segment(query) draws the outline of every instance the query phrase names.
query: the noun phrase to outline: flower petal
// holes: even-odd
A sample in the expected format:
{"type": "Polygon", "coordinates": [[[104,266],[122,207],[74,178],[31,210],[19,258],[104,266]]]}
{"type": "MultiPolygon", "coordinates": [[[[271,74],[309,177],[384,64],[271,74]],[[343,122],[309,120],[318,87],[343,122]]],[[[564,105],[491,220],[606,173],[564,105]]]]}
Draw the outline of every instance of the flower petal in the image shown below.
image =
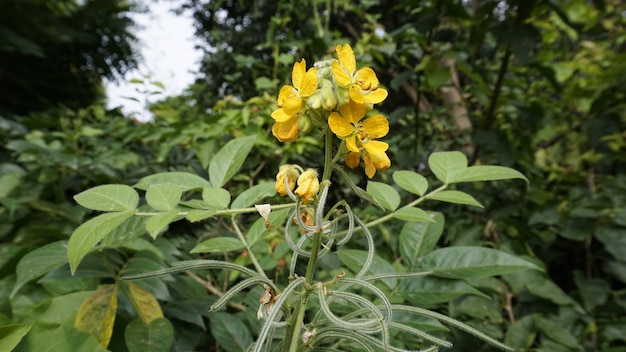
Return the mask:
{"type": "Polygon", "coordinates": [[[297,118],[293,118],[288,120],[284,122],[276,122],[272,127],[272,133],[279,141],[284,142],[292,142],[296,140],[300,132],[298,128],[297,118]]]}
{"type": "Polygon", "coordinates": [[[292,96],[285,100],[284,104],[283,105],[283,109],[285,113],[291,116],[295,115],[296,113],[300,111],[302,104],[302,99],[296,96],[292,96]]]}
{"type": "Polygon", "coordinates": [[[352,83],[352,78],[350,74],[346,72],[346,70],[341,66],[339,62],[335,61],[333,61],[331,65],[331,70],[336,83],[340,86],[343,87],[347,87],[351,85],[352,83]]]}
{"type": "Polygon", "coordinates": [[[301,84],[299,88],[301,97],[307,97],[312,95],[317,90],[318,86],[318,76],[316,68],[311,68],[304,75],[301,84]]]}
{"type": "Polygon", "coordinates": [[[345,161],[346,165],[352,169],[356,168],[359,165],[360,161],[360,152],[351,152],[345,157],[345,161]]]}
{"type": "Polygon", "coordinates": [[[366,92],[364,92],[362,96],[365,101],[366,102],[372,104],[377,104],[385,100],[388,94],[387,90],[386,90],[382,88],[378,88],[378,89],[366,92]]]}
{"type": "Polygon", "coordinates": [[[353,74],[356,68],[356,62],[354,54],[352,49],[349,44],[342,45],[344,46],[338,45],[336,46],[336,50],[339,62],[347,69],[349,74],[353,74]]]}
{"type": "Polygon", "coordinates": [[[279,92],[278,98],[276,103],[279,107],[283,107],[285,100],[292,96],[297,95],[297,91],[293,86],[287,85],[283,85],[285,86],[282,86],[279,92]]]}
{"type": "Polygon", "coordinates": [[[380,154],[385,152],[388,148],[388,144],[384,142],[372,140],[366,143],[362,143],[363,148],[369,153],[372,154],[380,154]]]}
{"type": "Polygon", "coordinates": [[[368,153],[365,153],[364,157],[365,171],[365,172],[368,177],[368,178],[372,178],[375,174],[376,173],[376,169],[372,163],[368,153]]]}
{"type": "Polygon", "coordinates": [[[384,116],[379,114],[369,117],[362,122],[361,126],[365,131],[371,138],[376,139],[380,138],[386,135],[389,131],[389,125],[388,121],[384,116]]]}
{"type": "Polygon", "coordinates": [[[369,157],[371,161],[371,164],[378,170],[379,170],[383,171],[387,169],[391,166],[391,162],[389,158],[386,153],[381,153],[379,154],[370,154],[369,157]]]}
{"type": "Polygon", "coordinates": [[[274,111],[271,115],[272,118],[277,122],[284,122],[292,118],[293,116],[286,113],[283,108],[281,108],[279,109],[274,111]]]}
{"type": "Polygon", "coordinates": [[[352,152],[361,152],[356,144],[356,136],[353,137],[347,138],[345,140],[347,149],[352,152]]]}
{"type": "Polygon", "coordinates": [[[379,87],[379,82],[375,73],[374,70],[368,67],[365,67],[358,70],[354,76],[356,84],[358,84],[362,89],[367,91],[371,90],[375,90],[379,87]]]}
{"type": "Polygon", "coordinates": [[[366,101],[363,96],[361,91],[354,88],[354,86],[351,86],[349,89],[349,93],[350,99],[360,104],[364,104],[366,101]]]}
{"type": "Polygon", "coordinates": [[[294,87],[300,89],[306,70],[306,63],[305,59],[300,60],[302,61],[296,63],[293,65],[292,74],[292,80],[294,87]]]}
{"type": "Polygon", "coordinates": [[[354,127],[349,121],[349,120],[343,117],[337,112],[332,112],[329,117],[328,122],[332,132],[340,138],[346,138],[354,133],[354,127]]]}

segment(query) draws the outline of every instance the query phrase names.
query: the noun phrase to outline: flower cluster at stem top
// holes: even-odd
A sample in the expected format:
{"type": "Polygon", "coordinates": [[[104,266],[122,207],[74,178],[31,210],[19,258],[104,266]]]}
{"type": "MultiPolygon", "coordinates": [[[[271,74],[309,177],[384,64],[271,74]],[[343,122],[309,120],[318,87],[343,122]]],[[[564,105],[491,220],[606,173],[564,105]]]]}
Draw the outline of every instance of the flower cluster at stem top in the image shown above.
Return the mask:
{"type": "MultiPolygon", "coordinates": [[[[280,89],[277,101],[278,109],[271,114],[275,122],[271,131],[280,142],[291,142],[296,140],[301,132],[308,132],[313,126],[328,128],[342,141],[339,151],[344,158],[346,165],[355,169],[363,158],[366,175],[371,179],[378,170],[383,171],[390,167],[391,162],[386,153],[389,144],[376,140],[383,137],[389,132],[389,122],[383,115],[377,114],[366,117],[368,111],[372,110],[374,105],[382,102],[389,93],[379,86],[379,81],[374,71],[367,67],[357,69],[354,52],[349,44],[336,46],[337,58],[318,62],[307,70],[305,58],[295,63],[292,72],[292,85],[285,85],[280,89]]],[[[286,183],[289,187],[295,187],[295,179],[286,183]]],[[[276,187],[278,192],[284,195],[280,188],[285,186],[277,183],[276,187]]]]}

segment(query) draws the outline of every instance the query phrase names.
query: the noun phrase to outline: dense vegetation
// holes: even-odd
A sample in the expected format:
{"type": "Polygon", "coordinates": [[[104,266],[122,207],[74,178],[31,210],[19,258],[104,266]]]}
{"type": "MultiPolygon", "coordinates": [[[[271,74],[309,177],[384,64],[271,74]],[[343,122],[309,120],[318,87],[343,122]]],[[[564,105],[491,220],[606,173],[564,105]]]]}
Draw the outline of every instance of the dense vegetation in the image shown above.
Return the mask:
{"type": "MultiPolygon", "coordinates": [[[[321,134],[314,130],[293,143],[280,143],[271,135],[272,113],[280,86],[291,83],[292,64],[304,57],[312,62],[332,57],[336,44],[351,43],[360,66],[373,67],[390,96],[376,109],[389,119],[390,170],[377,173],[374,180],[391,183],[394,170],[413,170],[432,177],[427,158],[435,151],[461,150],[473,165],[499,164],[519,170],[531,182],[466,183],[456,189],[473,193],[484,208],[426,202],[425,209],[447,215],[436,247],[480,246],[498,249],[538,264],[544,271],[524,271],[493,277],[453,281],[411,281],[393,291],[403,303],[443,312],[521,351],[626,351],[626,174],[626,4],[618,0],[525,1],[372,1],[355,4],[345,1],[181,1],[181,11],[191,11],[206,53],[196,82],[182,96],[170,97],[152,106],[155,120],[142,124],[102,106],[101,78],[118,76],[135,65],[126,1],[16,1],[4,1],[0,26],[0,349],[25,351],[101,350],[99,339],[74,328],[80,304],[124,276],[158,270],[177,260],[219,258],[251,267],[250,254],[243,250],[189,254],[201,242],[233,233],[228,221],[176,222],[152,240],[142,220],[128,221],[105,238],[99,248],[84,259],[74,276],[70,275],[66,245],[77,226],[97,215],[76,204],[73,196],[91,187],[106,184],[136,185],[152,174],[176,171],[208,177],[207,170],[217,151],[235,137],[256,136],[250,155],[227,185],[233,196],[274,178],[281,164],[296,163],[318,167],[323,165],[321,134]]],[[[139,281],[131,293],[119,294],[109,351],[144,350],[124,330],[141,335],[131,297],[155,297],[167,323],[153,329],[172,332],[172,351],[191,350],[241,351],[261,329],[256,315],[262,288],[248,290],[231,301],[227,310],[209,313],[208,308],[239,278],[224,272],[199,271],[139,281]]],[[[380,267],[405,271],[407,249],[399,234],[409,231],[400,224],[373,227],[380,267]]],[[[256,246],[262,267],[278,282],[286,282],[290,256],[277,226],[256,246]]],[[[423,320],[417,327],[454,342],[453,351],[489,350],[481,339],[423,320]]],[[[332,276],[341,268],[352,269],[350,259],[324,261],[321,273],[332,276]]],[[[336,178],[329,198],[338,200],[351,192],[349,182],[336,178]]],[[[384,213],[363,201],[359,216],[373,220],[384,213]]],[[[427,347],[422,340],[393,337],[408,348],[427,347]]],[[[365,189],[367,180],[363,172],[351,172],[351,181],[365,189]]],[[[238,218],[243,225],[258,221],[253,215],[238,218]]],[[[365,244],[356,242],[347,249],[362,250],[365,244]]],[[[283,202],[278,196],[266,201],[283,202]]]]}

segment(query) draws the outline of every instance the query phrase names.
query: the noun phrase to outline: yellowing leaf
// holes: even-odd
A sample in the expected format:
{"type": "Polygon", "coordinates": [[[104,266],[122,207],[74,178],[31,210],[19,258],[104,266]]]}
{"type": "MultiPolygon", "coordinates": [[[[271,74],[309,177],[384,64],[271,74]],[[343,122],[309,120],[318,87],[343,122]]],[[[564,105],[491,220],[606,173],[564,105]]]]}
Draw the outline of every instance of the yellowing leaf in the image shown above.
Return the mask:
{"type": "Polygon", "coordinates": [[[79,310],[75,320],[74,325],[78,330],[89,333],[96,336],[100,344],[106,349],[111,339],[117,307],[117,285],[106,285],[96,291],[83,302],[79,310]]]}
{"type": "Polygon", "coordinates": [[[137,313],[144,323],[149,324],[156,319],[164,317],[160,306],[156,298],[152,294],[141,287],[133,283],[127,283],[132,297],[130,297],[131,301],[135,301],[135,308],[141,311],[137,313]]]}

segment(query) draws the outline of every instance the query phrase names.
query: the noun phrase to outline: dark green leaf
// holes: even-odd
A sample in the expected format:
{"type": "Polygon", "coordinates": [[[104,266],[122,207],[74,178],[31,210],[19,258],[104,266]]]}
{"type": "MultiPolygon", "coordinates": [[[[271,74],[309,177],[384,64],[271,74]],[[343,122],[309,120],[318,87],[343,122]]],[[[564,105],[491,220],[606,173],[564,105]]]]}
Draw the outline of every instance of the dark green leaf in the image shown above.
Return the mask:
{"type": "Polygon", "coordinates": [[[11,294],[11,298],[23,286],[30,281],[43,275],[59,267],[68,262],[67,249],[68,242],[64,240],[51,243],[27,253],[18,263],[16,269],[17,278],[11,294]]]}
{"type": "Polygon", "coordinates": [[[126,327],[124,336],[129,352],[165,352],[169,351],[174,339],[174,329],[170,321],[164,318],[159,318],[148,324],[144,323],[140,319],[136,319],[130,322],[126,327]]]}
{"type": "MultiPolygon", "coordinates": [[[[352,271],[355,273],[359,272],[363,266],[367,258],[367,251],[357,250],[345,249],[337,251],[337,255],[343,264],[347,266],[352,271]]],[[[395,271],[391,264],[379,257],[375,255],[373,262],[368,271],[367,274],[371,275],[384,274],[390,274],[395,273],[395,271]]],[[[394,288],[397,283],[397,279],[393,278],[387,278],[380,281],[384,282],[389,288],[394,288]]]]}
{"type": "Polygon", "coordinates": [[[229,237],[217,237],[205,241],[195,246],[190,252],[193,253],[215,253],[228,252],[238,250],[245,248],[244,244],[239,240],[235,238],[229,237]]]}
{"type": "Polygon", "coordinates": [[[438,249],[428,254],[422,258],[419,264],[419,269],[423,271],[433,271],[433,275],[449,278],[457,278],[461,279],[465,278],[482,277],[501,275],[517,271],[530,269],[535,270],[542,270],[534,264],[504,252],[494,249],[479,247],[460,247],[450,247],[438,249]]]}
{"type": "Polygon", "coordinates": [[[423,277],[417,277],[405,278],[399,285],[397,289],[398,294],[408,299],[414,305],[430,305],[440,303],[448,302],[458,297],[466,294],[470,294],[482,296],[488,298],[485,294],[472,287],[464,281],[425,276],[423,277]]]}
{"type": "Polygon", "coordinates": [[[24,336],[28,333],[31,328],[32,324],[29,323],[25,324],[18,324],[4,325],[0,326],[0,351],[12,351],[17,346],[24,336]]]}
{"type": "Polygon", "coordinates": [[[215,312],[210,315],[210,331],[213,336],[225,351],[234,352],[246,352],[253,341],[250,332],[240,319],[230,314],[221,312],[215,312]]]}
{"type": "Polygon", "coordinates": [[[411,270],[415,268],[418,258],[431,252],[435,247],[443,232],[445,219],[441,213],[434,213],[434,223],[418,222],[407,222],[403,227],[400,233],[400,250],[402,255],[402,259],[411,270]]]}

